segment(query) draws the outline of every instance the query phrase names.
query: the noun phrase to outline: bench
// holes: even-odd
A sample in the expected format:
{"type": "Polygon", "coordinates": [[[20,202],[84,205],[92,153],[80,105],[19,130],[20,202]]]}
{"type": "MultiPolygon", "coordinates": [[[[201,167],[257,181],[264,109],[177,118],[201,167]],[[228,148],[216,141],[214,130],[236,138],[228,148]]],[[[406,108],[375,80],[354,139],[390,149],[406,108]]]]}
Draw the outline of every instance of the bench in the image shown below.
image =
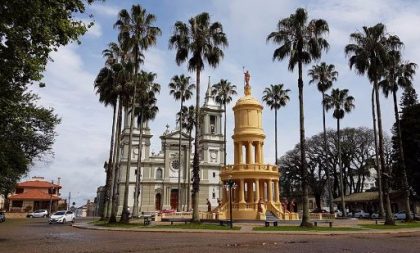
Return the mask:
{"type": "Polygon", "coordinates": [[[318,225],[318,223],[328,223],[330,228],[333,226],[333,221],[327,220],[322,220],[318,221],[315,221],[313,222],[315,227],[319,226],[318,225]]]}
{"type": "Polygon", "coordinates": [[[374,218],[375,222],[376,225],[380,224],[384,224],[386,222],[383,220],[379,219],[375,219],[374,218]]]}
{"type": "Polygon", "coordinates": [[[171,224],[172,226],[174,222],[184,222],[186,224],[192,220],[190,219],[178,218],[174,218],[172,219],[167,219],[167,222],[168,220],[171,224]]]}
{"type": "Polygon", "coordinates": [[[152,219],[152,215],[143,215],[139,217],[142,218],[144,220],[144,224],[145,226],[150,225],[152,219]]]}
{"type": "Polygon", "coordinates": [[[224,226],[225,224],[229,226],[230,226],[231,222],[230,220],[219,220],[219,224],[220,226],[224,226]]]}
{"type": "Polygon", "coordinates": [[[269,227],[270,225],[270,223],[274,224],[272,225],[276,227],[278,226],[278,220],[266,220],[265,223],[265,227],[269,227]]]}

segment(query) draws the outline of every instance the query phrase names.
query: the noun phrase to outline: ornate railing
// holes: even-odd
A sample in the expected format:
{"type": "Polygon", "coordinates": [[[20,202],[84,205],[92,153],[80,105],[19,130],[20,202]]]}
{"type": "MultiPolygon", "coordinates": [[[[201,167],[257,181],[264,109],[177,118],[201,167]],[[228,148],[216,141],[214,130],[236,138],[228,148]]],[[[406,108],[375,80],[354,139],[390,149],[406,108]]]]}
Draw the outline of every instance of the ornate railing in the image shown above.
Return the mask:
{"type": "Polygon", "coordinates": [[[234,165],[227,165],[223,167],[222,168],[222,172],[239,171],[259,171],[274,172],[278,172],[278,168],[276,165],[262,164],[238,164],[234,165]]]}

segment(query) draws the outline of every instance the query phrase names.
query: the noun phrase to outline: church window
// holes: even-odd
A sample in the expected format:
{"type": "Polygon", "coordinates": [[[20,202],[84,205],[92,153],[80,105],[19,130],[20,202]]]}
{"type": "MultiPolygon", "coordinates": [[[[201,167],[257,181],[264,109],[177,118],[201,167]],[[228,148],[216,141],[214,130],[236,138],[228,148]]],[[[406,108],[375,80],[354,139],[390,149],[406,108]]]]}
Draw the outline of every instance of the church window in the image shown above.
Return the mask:
{"type": "Polygon", "coordinates": [[[213,199],[217,198],[216,197],[216,194],[214,189],[213,187],[212,198],[213,199]]]}
{"type": "Polygon", "coordinates": [[[216,131],[216,116],[210,115],[210,133],[214,134],[216,131]]]}
{"type": "Polygon", "coordinates": [[[216,173],[214,171],[213,173],[213,178],[217,177],[216,176],[216,173]]]}
{"type": "Polygon", "coordinates": [[[156,179],[162,179],[163,175],[162,176],[163,172],[161,168],[158,168],[156,171],[156,179]]]}

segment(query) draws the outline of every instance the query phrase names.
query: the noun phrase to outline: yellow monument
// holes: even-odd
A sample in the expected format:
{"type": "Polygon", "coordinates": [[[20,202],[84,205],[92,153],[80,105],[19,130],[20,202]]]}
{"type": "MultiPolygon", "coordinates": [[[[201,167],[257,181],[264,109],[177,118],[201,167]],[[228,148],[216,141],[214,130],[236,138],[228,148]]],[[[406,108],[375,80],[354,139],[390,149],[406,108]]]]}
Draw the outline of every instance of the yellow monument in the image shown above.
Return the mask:
{"type": "Polygon", "coordinates": [[[265,136],[262,126],[262,114],[263,106],[255,98],[251,96],[250,75],[247,70],[245,74],[245,83],[244,90],[245,96],[238,100],[233,108],[235,120],[235,124],[234,133],[232,137],[234,142],[234,164],[222,167],[220,175],[221,180],[224,185],[235,183],[234,189],[227,187],[223,187],[223,193],[221,202],[216,210],[219,219],[226,219],[230,218],[230,213],[229,196],[232,196],[232,214],[234,220],[265,220],[267,210],[279,219],[289,220],[292,219],[299,219],[297,213],[291,213],[284,209],[280,201],[279,180],[279,172],[276,165],[264,164],[264,151],[263,151],[265,136]]]}

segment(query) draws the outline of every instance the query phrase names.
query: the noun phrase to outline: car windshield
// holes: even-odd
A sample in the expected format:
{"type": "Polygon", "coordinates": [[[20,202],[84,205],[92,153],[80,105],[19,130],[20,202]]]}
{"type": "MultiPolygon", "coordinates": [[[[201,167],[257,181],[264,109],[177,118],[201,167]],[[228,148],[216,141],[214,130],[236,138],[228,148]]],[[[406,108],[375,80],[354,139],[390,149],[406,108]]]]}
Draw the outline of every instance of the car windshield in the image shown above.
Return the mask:
{"type": "Polygon", "coordinates": [[[62,211],[60,211],[53,214],[56,215],[63,215],[66,213],[62,211]]]}

